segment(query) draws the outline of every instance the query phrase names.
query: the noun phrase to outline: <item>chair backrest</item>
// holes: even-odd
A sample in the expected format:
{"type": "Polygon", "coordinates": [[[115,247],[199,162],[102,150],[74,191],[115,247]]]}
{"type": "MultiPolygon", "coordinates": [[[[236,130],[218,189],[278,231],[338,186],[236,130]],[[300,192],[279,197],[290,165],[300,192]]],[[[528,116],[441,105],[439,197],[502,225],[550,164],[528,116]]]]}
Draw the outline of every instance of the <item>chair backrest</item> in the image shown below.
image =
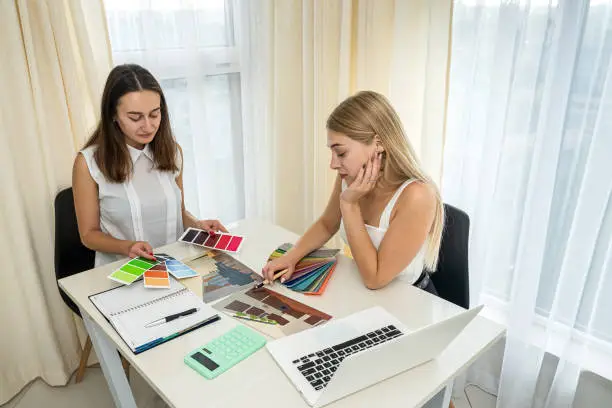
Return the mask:
{"type": "Polygon", "coordinates": [[[432,274],[431,278],[440,297],[446,300],[464,308],[469,308],[469,278],[468,255],[468,245],[470,221],[468,215],[464,212],[448,204],[444,204],[445,214],[445,222],[438,265],[436,272],[432,274]]]}
{"type": "MultiPolygon", "coordinates": [[[[76,216],[72,188],[67,188],[58,193],[55,199],[55,270],[56,280],[93,268],[95,261],[95,252],[89,249],[82,244],[78,230],[78,226],[76,216]]],[[[70,308],[74,312],[80,315],[80,311],[74,302],[58,287],[61,295],[64,301],[70,308]]]]}

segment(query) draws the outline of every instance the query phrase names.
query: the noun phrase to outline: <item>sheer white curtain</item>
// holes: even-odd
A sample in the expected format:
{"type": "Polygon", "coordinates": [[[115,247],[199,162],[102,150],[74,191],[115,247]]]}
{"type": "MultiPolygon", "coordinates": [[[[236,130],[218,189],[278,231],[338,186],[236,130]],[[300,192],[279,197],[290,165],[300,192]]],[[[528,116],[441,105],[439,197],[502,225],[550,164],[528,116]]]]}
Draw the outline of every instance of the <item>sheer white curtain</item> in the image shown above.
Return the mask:
{"type": "Polygon", "coordinates": [[[105,0],[114,64],[136,62],[148,68],[160,81],[168,100],[173,128],[185,154],[185,197],[188,208],[201,217],[218,217],[227,222],[246,216],[264,218],[301,233],[324,209],[335,175],[328,169],[329,152],[326,147],[325,120],[337,103],[359,89],[372,89],[386,94],[401,113],[411,141],[436,180],[441,171],[450,12],[450,0],[399,2],[391,0],[336,1],[266,0],[105,0]]]}
{"type": "Polygon", "coordinates": [[[70,186],[72,165],[76,153],[95,124],[97,110],[104,79],[110,67],[110,49],[104,26],[104,14],[102,1],[78,0],[61,1],[24,0],[0,2],[0,49],[4,58],[0,72],[0,173],[2,180],[0,187],[0,246],[6,255],[2,262],[0,294],[0,405],[4,404],[30,382],[39,377],[50,385],[65,385],[79,362],[80,345],[72,314],[60,297],[54,273],[53,239],[55,227],[53,205],[55,195],[62,189],[70,186]]]}
{"type": "Polygon", "coordinates": [[[451,0],[394,1],[390,0],[347,0],[337,1],[317,0],[235,1],[238,30],[236,36],[240,51],[245,155],[245,184],[248,200],[246,211],[248,216],[263,216],[300,234],[323,212],[336,175],[329,168],[330,153],[326,145],[325,121],[335,106],[345,98],[359,90],[370,89],[386,94],[399,112],[409,137],[425,166],[437,181],[441,171],[450,25],[451,0]]]}
{"type": "Polygon", "coordinates": [[[112,48],[114,64],[137,63],[148,69],[160,81],[168,103],[174,133],[184,152],[184,184],[186,207],[195,215],[202,218],[219,218],[225,223],[244,217],[244,178],[240,86],[240,68],[234,39],[234,10],[231,0],[105,0],[108,28],[112,48]]]}
{"type": "Polygon", "coordinates": [[[610,379],[612,374],[612,298],[605,295],[612,292],[612,162],[609,157],[612,150],[612,70],[610,58],[612,50],[612,2],[606,1],[571,0],[547,1],[479,1],[457,0],[454,7],[451,74],[443,185],[445,200],[466,210],[472,218],[470,251],[471,295],[473,304],[484,302],[497,317],[508,324],[508,336],[501,374],[498,407],[571,407],[581,370],[589,370],[610,379]],[[560,358],[544,391],[536,386],[543,373],[542,362],[546,352],[560,358]]]}

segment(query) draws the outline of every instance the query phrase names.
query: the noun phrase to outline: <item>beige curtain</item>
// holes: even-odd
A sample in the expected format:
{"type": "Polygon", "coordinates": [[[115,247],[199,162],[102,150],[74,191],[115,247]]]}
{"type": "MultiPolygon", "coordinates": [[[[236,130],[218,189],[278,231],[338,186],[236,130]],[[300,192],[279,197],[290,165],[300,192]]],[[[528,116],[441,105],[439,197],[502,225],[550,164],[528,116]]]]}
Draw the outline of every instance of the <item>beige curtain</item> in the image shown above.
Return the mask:
{"type": "Polygon", "coordinates": [[[326,146],[325,121],[330,112],[341,100],[359,90],[372,89],[387,95],[400,113],[409,137],[426,168],[436,181],[440,180],[443,147],[451,13],[451,0],[424,0],[404,1],[382,0],[305,0],[255,0],[247,2],[236,1],[239,19],[237,38],[242,50],[241,57],[246,180],[247,190],[246,216],[262,216],[300,234],[322,213],[332,188],[335,175],[329,168],[330,154],[326,146]]]}
{"type": "Polygon", "coordinates": [[[38,377],[52,385],[65,384],[78,363],[80,347],[73,318],[58,294],[53,266],[54,230],[53,201],[57,191],[71,185],[71,168],[75,153],[83,143],[94,124],[103,82],[111,67],[110,50],[106,33],[104,9],[101,1],[87,0],[25,0],[0,2],[0,49],[4,55],[0,75],[0,142],[4,148],[0,149],[0,173],[4,177],[0,187],[0,247],[3,251],[0,292],[0,405],[10,399],[27,383],[38,377]]]}

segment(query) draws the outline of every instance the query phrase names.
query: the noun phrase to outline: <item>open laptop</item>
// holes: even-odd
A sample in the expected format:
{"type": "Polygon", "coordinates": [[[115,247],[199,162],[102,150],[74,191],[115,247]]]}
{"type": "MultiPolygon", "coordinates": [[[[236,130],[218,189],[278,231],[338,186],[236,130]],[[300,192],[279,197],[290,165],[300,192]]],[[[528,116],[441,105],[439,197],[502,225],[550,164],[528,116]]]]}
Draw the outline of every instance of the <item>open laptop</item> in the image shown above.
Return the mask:
{"type": "Polygon", "coordinates": [[[268,343],[267,348],[278,364],[300,392],[310,406],[320,407],[421,364],[433,359],[441,353],[482,309],[482,305],[412,332],[397,319],[381,307],[375,307],[364,310],[343,318],[333,320],[323,325],[268,343]]]}

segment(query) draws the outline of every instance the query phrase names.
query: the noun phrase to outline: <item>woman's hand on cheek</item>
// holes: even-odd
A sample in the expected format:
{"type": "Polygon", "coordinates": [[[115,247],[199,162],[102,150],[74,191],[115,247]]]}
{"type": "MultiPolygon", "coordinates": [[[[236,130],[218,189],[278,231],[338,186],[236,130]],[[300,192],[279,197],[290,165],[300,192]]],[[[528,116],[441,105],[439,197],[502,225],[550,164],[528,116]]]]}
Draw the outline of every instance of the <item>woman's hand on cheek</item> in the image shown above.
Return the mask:
{"type": "Polygon", "coordinates": [[[353,204],[358,202],[362,197],[375,188],[379,175],[381,163],[381,154],[374,152],[365,165],[360,170],[356,178],[341,194],[340,198],[342,202],[353,204]]]}

